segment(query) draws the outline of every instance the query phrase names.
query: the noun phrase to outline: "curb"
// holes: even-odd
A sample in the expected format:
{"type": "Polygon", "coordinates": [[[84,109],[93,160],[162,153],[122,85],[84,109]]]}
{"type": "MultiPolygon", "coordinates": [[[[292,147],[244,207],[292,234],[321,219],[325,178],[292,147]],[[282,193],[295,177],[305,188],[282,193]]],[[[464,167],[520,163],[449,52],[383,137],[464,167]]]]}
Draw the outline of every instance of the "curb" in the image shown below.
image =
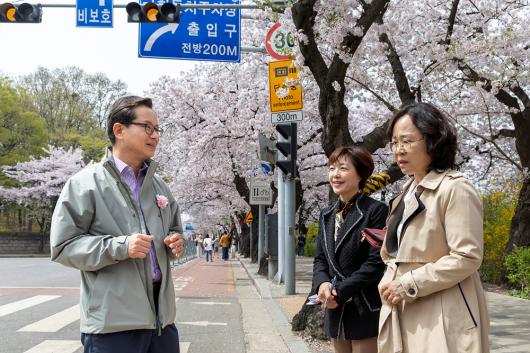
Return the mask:
{"type": "Polygon", "coordinates": [[[51,255],[49,254],[0,254],[0,258],[50,258],[51,255]]]}
{"type": "Polygon", "coordinates": [[[293,334],[291,330],[291,325],[276,300],[272,296],[269,286],[269,281],[263,278],[256,278],[238,256],[237,259],[251,280],[258,293],[262,299],[273,321],[286,345],[291,353],[305,353],[310,352],[309,348],[303,339],[293,334]]]}

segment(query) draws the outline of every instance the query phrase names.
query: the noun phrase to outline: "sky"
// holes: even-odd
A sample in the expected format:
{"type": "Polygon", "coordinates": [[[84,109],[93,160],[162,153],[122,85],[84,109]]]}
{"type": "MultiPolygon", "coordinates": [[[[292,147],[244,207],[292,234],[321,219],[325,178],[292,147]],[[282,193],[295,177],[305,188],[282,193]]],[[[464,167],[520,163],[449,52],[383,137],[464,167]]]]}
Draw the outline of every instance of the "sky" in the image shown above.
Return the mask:
{"type": "MultiPolygon", "coordinates": [[[[114,8],[114,28],[76,28],[76,8],[54,8],[44,7],[43,11],[42,24],[12,24],[0,23],[0,73],[13,77],[31,73],[39,66],[50,68],[77,66],[89,73],[103,72],[111,79],[124,81],[128,86],[129,93],[140,95],[149,88],[149,84],[161,76],[166,75],[177,77],[181,72],[192,69],[196,62],[183,60],[175,60],[138,58],[138,24],[127,22],[127,15],[124,8],[114,8]]],[[[41,4],[75,4],[76,0],[40,0],[41,4]]],[[[115,0],[114,4],[126,4],[131,1],[115,0]]],[[[40,1],[28,0],[27,2],[35,4],[40,1]]]]}

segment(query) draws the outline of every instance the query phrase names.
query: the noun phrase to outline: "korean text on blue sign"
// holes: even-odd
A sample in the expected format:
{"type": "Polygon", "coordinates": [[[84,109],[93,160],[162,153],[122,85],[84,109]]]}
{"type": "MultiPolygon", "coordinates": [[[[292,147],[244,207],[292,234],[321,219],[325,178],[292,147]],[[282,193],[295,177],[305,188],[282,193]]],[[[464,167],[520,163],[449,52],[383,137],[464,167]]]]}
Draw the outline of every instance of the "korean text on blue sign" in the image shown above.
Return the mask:
{"type": "MultiPolygon", "coordinates": [[[[181,8],[180,17],[180,23],[176,24],[141,23],[139,33],[139,57],[146,57],[172,59],[240,62],[240,32],[241,26],[240,9],[230,8],[181,8]]],[[[180,1],[173,1],[174,4],[240,4],[240,0],[184,0],[180,1]]]]}
{"type": "Polygon", "coordinates": [[[77,27],[113,27],[113,0],[77,0],[76,5],[76,15],[77,27]]]}

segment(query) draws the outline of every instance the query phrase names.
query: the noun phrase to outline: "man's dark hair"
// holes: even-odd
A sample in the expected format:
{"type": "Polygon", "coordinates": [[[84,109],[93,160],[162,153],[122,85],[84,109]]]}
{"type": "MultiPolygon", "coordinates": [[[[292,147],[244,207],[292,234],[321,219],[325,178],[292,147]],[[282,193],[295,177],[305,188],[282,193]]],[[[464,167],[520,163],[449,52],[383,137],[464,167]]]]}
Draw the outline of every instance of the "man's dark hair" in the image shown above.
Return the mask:
{"type": "Polygon", "coordinates": [[[431,157],[432,161],[429,170],[436,170],[440,171],[448,169],[457,169],[455,162],[456,154],[458,149],[457,140],[457,133],[455,128],[441,111],[432,104],[420,102],[421,103],[413,103],[406,105],[396,112],[391,120],[387,133],[387,137],[391,140],[396,122],[402,117],[406,115],[410,116],[412,121],[415,126],[422,134],[425,141],[427,152],[431,157]]]}
{"type": "Polygon", "coordinates": [[[115,123],[129,124],[136,118],[136,113],[134,109],[140,106],[145,106],[152,109],[152,101],[150,98],[146,98],[137,96],[125,96],[116,100],[112,106],[107,119],[107,134],[113,146],[115,143],[115,136],[113,131],[113,127],[115,123]]]}
{"type": "Polygon", "coordinates": [[[328,166],[335,164],[338,160],[345,156],[350,159],[352,163],[355,168],[357,173],[361,179],[359,183],[359,189],[363,190],[364,187],[368,178],[373,172],[374,168],[374,164],[372,156],[366,149],[358,146],[350,145],[352,146],[345,146],[339,147],[333,151],[329,158],[328,166]]]}

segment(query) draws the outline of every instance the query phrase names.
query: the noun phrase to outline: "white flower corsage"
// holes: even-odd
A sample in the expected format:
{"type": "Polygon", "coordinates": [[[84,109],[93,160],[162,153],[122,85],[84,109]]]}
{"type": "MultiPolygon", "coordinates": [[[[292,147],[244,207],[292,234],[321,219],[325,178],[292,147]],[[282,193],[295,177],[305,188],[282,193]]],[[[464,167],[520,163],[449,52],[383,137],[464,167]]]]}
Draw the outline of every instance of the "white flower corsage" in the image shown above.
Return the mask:
{"type": "Polygon", "coordinates": [[[162,209],[166,208],[169,202],[167,197],[166,197],[162,195],[157,194],[156,196],[156,200],[157,206],[161,209],[162,209]]]}

